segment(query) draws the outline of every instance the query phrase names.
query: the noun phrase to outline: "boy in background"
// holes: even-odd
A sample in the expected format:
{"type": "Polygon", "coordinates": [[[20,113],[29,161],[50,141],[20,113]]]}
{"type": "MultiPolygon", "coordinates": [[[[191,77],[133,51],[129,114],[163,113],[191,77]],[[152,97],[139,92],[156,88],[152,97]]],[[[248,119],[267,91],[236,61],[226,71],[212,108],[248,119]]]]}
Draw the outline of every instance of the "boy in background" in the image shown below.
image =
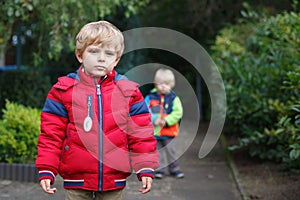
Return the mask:
{"type": "MultiPolygon", "coordinates": [[[[150,111],[152,118],[152,122],[154,126],[154,135],[157,140],[157,149],[166,151],[167,162],[171,164],[168,165],[170,175],[171,175],[177,178],[183,178],[184,174],[181,170],[176,159],[176,147],[173,141],[179,132],[179,123],[181,119],[183,114],[183,110],[181,102],[179,98],[172,90],[175,85],[175,77],[172,71],[168,69],[161,68],[157,70],[154,78],[154,82],[155,88],[151,90],[150,94],[145,97],[145,101],[150,111]]],[[[165,174],[165,168],[162,166],[164,162],[164,157],[160,154],[160,167],[156,170],[155,175],[156,178],[162,178],[165,174]]]]}

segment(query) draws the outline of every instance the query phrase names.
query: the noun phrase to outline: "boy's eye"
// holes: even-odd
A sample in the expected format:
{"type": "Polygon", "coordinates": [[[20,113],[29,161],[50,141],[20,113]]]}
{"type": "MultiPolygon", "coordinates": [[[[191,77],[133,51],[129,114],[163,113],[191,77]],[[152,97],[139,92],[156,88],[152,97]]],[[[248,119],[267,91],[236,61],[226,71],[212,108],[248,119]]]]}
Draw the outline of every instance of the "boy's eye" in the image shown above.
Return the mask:
{"type": "Polygon", "coordinates": [[[115,54],[115,52],[110,51],[106,51],[106,54],[109,56],[114,56],[115,54]]]}
{"type": "Polygon", "coordinates": [[[92,53],[98,53],[100,51],[96,49],[90,49],[89,52],[92,53]]]}

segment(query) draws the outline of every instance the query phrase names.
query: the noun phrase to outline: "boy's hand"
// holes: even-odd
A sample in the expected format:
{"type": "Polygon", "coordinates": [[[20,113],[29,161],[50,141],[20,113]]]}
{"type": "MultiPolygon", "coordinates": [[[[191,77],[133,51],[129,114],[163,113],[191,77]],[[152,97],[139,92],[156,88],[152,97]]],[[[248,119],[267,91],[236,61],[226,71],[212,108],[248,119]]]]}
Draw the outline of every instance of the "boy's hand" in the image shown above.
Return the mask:
{"type": "Polygon", "coordinates": [[[155,120],[154,125],[159,126],[160,124],[160,120],[162,119],[159,118],[155,120]]]}
{"type": "Polygon", "coordinates": [[[142,177],[142,188],[139,189],[139,191],[143,194],[147,193],[151,190],[152,184],[153,181],[151,177],[142,177]]]}
{"type": "Polygon", "coordinates": [[[49,194],[53,194],[58,190],[55,188],[51,188],[50,186],[51,180],[49,179],[44,179],[40,181],[40,185],[44,192],[45,192],[49,194]]]}
{"type": "Polygon", "coordinates": [[[166,121],[163,119],[159,119],[161,118],[157,119],[156,119],[154,123],[154,125],[164,127],[166,125],[166,121]]]}
{"type": "Polygon", "coordinates": [[[163,119],[161,119],[160,122],[159,126],[160,125],[162,127],[164,127],[166,125],[166,121],[163,119]]]}

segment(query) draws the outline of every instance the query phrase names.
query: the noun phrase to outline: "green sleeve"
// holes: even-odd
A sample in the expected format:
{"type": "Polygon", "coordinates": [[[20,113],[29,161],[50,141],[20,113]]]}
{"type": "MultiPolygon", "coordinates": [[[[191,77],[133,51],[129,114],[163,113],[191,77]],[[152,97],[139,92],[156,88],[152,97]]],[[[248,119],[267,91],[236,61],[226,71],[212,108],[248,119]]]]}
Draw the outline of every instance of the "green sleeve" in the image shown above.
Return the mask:
{"type": "Polygon", "coordinates": [[[178,96],[173,100],[173,107],[172,111],[165,119],[166,123],[170,126],[174,124],[179,122],[183,115],[183,108],[180,100],[178,96]]]}

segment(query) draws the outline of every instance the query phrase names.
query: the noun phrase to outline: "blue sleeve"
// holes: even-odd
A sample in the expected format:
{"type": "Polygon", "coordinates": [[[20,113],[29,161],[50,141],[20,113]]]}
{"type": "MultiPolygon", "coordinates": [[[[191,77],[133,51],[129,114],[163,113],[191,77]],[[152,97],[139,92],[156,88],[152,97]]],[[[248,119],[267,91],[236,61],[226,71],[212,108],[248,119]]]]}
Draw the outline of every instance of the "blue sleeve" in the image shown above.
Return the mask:
{"type": "Polygon", "coordinates": [[[149,95],[147,95],[144,99],[145,102],[148,108],[149,108],[150,100],[149,95]]]}
{"type": "Polygon", "coordinates": [[[151,120],[153,125],[154,123],[158,117],[158,116],[152,113],[150,107],[149,109],[150,100],[149,95],[147,95],[144,100],[148,108],[151,115],[151,120]]]}

